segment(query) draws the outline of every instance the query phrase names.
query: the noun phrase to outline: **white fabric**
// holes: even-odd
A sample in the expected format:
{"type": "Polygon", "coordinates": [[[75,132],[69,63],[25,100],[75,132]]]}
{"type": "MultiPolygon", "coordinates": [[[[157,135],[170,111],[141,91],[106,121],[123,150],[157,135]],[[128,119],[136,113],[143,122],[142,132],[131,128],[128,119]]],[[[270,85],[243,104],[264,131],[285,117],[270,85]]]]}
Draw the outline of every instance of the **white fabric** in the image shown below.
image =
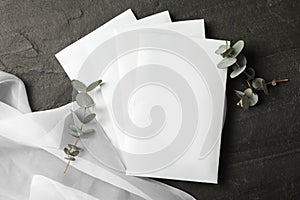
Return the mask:
{"type": "Polygon", "coordinates": [[[78,198],[82,200],[96,200],[96,198],[92,197],[92,196],[75,189],[66,186],[58,182],[52,180],[46,177],[39,175],[35,175],[32,180],[30,196],[29,200],[42,200],[40,199],[47,200],[62,200],[66,199],[67,196],[69,200],[70,199],[78,199],[78,198]]]}
{"type": "Polygon", "coordinates": [[[65,117],[69,114],[70,104],[56,109],[31,113],[24,86],[20,79],[4,72],[0,72],[1,81],[0,89],[4,83],[6,89],[0,90],[0,97],[1,101],[0,106],[1,115],[0,120],[0,199],[34,199],[43,197],[47,197],[49,192],[59,197],[58,199],[69,199],[69,192],[73,194],[72,199],[81,199],[94,197],[89,199],[181,199],[195,199],[183,192],[155,181],[146,179],[131,177],[113,171],[104,167],[88,158],[87,154],[72,164],[68,172],[64,175],[63,171],[66,164],[62,147],[63,138],[65,134],[63,130],[65,117]],[[43,185],[51,188],[42,188],[43,185]]]}
{"type": "MultiPolygon", "coordinates": [[[[29,105],[25,88],[23,82],[18,79],[17,80],[14,76],[4,72],[3,71],[0,75],[0,92],[1,90],[0,102],[6,104],[1,106],[1,108],[6,110],[9,109],[10,111],[10,107],[6,107],[5,105],[9,105],[13,108],[15,108],[15,111],[8,112],[11,114],[14,112],[28,113],[31,112],[29,105]]],[[[0,110],[0,113],[4,113],[4,110],[0,110]]],[[[1,116],[3,117],[5,115],[1,115],[0,118],[1,116]]],[[[5,116],[6,118],[9,116],[5,116]]]]}

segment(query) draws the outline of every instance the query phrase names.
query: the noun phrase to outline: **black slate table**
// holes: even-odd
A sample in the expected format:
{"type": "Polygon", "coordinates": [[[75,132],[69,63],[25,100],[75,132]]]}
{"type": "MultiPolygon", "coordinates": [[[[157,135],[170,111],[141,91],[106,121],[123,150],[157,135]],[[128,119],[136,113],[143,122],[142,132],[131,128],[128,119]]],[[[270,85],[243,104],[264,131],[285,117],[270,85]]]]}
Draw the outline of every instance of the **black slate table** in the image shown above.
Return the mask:
{"type": "Polygon", "coordinates": [[[235,106],[237,99],[233,93],[233,89],[242,89],[247,86],[239,79],[229,80],[227,84],[227,117],[222,137],[220,168],[218,185],[166,180],[161,181],[186,191],[200,199],[300,199],[300,89],[300,42],[299,37],[300,15],[300,1],[296,0],[139,0],[66,0],[62,1],[40,0],[1,0],[0,5],[0,69],[14,74],[21,78],[26,85],[32,109],[36,111],[58,107],[70,102],[72,89],[68,78],[60,65],[55,58],[54,54],[98,27],[116,15],[129,8],[133,9],[138,18],[144,17],[160,11],[169,10],[174,21],[201,18],[205,18],[207,38],[226,39],[234,42],[241,38],[246,41],[245,53],[248,59],[248,63],[256,69],[258,76],[264,77],[268,80],[275,78],[289,78],[290,82],[271,88],[269,95],[261,97],[258,105],[246,112],[235,106]]]}

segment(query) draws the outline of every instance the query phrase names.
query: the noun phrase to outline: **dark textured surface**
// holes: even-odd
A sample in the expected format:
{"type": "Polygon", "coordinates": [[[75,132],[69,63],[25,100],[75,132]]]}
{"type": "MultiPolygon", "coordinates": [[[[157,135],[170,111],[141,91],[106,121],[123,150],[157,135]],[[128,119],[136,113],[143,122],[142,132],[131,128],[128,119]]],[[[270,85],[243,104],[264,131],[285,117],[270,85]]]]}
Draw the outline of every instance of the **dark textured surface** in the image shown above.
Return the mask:
{"type": "Polygon", "coordinates": [[[299,16],[300,8],[298,0],[245,0],[237,1],[229,0],[225,1],[199,0],[123,0],[116,1],[108,0],[66,0],[60,1],[42,0],[0,0],[0,69],[14,74],[21,78],[26,84],[31,105],[34,110],[42,110],[58,107],[69,102],[71,98],[71,85],[65,73],[55,58],[54,54],[128,8],[132,8],[138,18],[168,9],[172,16],[173,20],[182,20],[200,18],[206,18],[206,34],[208,38],[217,38],[235,41],[239,39],[244,39],[246,43],[245,53],[251,66],[255,67],[258,75],[270,80],[274,78],[290,78],[290,82],[270,89],[270,94],[261,98],[259,105],[245,112],[235,106],[236,99],[231,90],[236,89],[242,89],[246,86],[241,84],[241,80],[229,80],[227,85],[228,105],[227,119],[223,133],[220,165],[219,184],[215,185],[166,180],[161,181],[182,189],[201,199],[300,199],[300,94],[299,87],[300,63],[299,16]]]}

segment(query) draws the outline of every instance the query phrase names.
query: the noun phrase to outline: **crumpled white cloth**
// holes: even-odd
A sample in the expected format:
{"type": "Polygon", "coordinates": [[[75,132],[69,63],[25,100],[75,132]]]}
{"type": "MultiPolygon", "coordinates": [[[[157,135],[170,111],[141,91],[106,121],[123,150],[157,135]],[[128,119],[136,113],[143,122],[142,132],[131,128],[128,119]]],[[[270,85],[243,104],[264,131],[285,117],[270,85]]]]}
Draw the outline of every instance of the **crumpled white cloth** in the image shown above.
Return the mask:
{"type": "MultiPolygon", "coordinates": [[[[66,105],[56,109],[38,112],[31,112],[29,105],[25,88],[23,82],[13,75],[0,71],[0,199],[6,200],[19,199],[28,199],[32,200],[43,199],[88,199],[129,200],[146,199],[183,200],[194,199],[193,197],[177,189],[156,181],[144,178],[131,177],[107,168],[93,159],[88,152],[84,152],[82,157],[79,157],[71,166],[66,174],[63,173],[66,163],[64,156],[63,149],[66,138],[64,123],[70,112],[71,104],[66,105]]],[[[104,149],[107,153],[111,150],[104,149]]]]}

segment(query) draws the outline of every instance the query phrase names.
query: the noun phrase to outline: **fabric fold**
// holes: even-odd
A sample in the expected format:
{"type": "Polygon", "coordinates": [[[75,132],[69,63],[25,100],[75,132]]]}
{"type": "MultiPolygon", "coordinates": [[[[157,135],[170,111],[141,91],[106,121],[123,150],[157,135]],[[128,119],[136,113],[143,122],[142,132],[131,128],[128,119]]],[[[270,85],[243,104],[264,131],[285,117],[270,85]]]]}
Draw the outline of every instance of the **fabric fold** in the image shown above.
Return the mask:
{"type": "Polygon", "coordinates": [[[73,163],[67,174],[62,174],[66,163],[62,147],[63,138],[66,133],[64,132],[65,120],[70,112],[71,104],[66,105],[55,109],[31,113],[24,85],[21,80],[13,75],[4,72],[0,72],[0,109],[1,113],[0,122],[0,156],[1,160],[0,165],[0,197],[7,199],[34,199],[46,196],[48,191],[57,192],[61,192],[57,194],[62,200],[65,195],[62,191],[67,193],[73,191],[74,199],[83,199],[87,197],[94,199],[122,199],[126,200],[147,199],[175,199],[182,200],[195,198],[181,191],[156,181],[145,178],[130,177],[115,171],[104,166],[92,157],[87,151],[73,163]],[[52,188],[43,188],[43,184],[46,187],[52,188]]]}

